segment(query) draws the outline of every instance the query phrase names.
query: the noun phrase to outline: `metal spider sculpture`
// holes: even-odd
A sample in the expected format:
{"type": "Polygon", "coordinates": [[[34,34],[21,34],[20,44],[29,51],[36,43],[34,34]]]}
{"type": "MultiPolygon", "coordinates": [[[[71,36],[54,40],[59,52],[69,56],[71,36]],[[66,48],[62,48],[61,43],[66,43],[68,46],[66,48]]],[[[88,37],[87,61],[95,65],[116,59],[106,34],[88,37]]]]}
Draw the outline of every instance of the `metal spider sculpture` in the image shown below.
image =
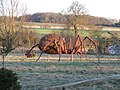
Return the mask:
{"type": "Polygon", "coordinates": [[[28,57],[29,57],[33,56],[31,55],[31,51],[34,50],[32,49],[38,46],[39,50],[43,51],[41,52],[39,58],[35,61],[38,61],[43,53],[44,51],[44,53],[53,54],[59,54],[59,60],[60,62],[61,54],[71,54],[71,59],[73,62],[73,54],[77,54],[81,58],[83,57],[83,53],[87,52],[86,51],[85,48],[85,44],[84,44],[86,39],[87,39],[92,42],[96,49],[97,49],[97,44],[94,40],[89,37],[86,36],[84,39],[81,39],[79,35],[77,37],[74,45],[72,45],[72,40],[70,37],[68,43],[66,44],[65,38],[60,36],[61,35],[55,34],[50,34],[46,35],[40,39],[39,43],[35,45],[28,51],[27,51],[25,55],[28,57]]]}

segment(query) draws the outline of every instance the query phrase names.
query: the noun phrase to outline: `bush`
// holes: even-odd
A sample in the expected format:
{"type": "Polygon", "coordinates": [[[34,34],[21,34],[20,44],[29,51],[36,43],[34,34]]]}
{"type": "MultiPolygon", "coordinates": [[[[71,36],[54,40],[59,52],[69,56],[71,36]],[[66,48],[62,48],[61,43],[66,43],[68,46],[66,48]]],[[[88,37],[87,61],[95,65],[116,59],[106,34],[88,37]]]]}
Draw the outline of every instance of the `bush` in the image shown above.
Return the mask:
{"type": "Polygon", "coordinates": [[[0,71],[0,90],[20,90],[21,88],[21,87],[18,81],[18,75],[11,70],[9,70],[5,68],[1,68],[0,71]]]}

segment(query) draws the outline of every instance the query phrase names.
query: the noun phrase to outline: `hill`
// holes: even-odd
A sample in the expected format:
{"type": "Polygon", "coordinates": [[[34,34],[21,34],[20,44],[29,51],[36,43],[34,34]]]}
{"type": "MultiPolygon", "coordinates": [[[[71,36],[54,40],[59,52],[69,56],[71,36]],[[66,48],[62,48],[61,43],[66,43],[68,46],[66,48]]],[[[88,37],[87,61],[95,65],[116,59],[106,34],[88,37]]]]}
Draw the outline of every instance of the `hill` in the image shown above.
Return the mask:
{"type": "MultiPolygon", "coordinates": [[[[65,24],[66,21],[68,16],[70,15],[64,15],[60,13],[35,13],[31,15],[26,15],[27,21],[28,22],[32,22],[47,23],[54,23],[65,24]]],[[[110,25],[117,22],[116,21],[115,19],[108,19],[103,17],[99,17],[87,15],[86,16],[88,20],[88,23],[92,24],[91,23],[95,25],[110,25]]]]}

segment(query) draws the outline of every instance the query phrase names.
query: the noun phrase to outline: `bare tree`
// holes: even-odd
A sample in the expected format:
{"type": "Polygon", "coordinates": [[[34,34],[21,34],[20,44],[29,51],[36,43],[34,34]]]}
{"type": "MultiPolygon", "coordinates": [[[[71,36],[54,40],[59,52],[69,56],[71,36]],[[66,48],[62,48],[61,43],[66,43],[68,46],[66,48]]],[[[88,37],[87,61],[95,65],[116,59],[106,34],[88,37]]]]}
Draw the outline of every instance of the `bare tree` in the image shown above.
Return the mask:
{"type": "Polygon", "coordinates": [[[77,1],[74,1],[69,8],[68,7],[67,13],[69,16],[67,18],[68,22],[67,20],[67,24],[69,27],[73,27],[75,34],[76,37],[78,34],[78,26],[79,28],[81,24],[82,25],[86,23],[86,17],[85,17],[87,10],[86,12],[85,6],[81,4],[77,1]]]}
{"type": "Polygon", "coordinates": [[[4,67],[4,60],[7,55],[13,50],[19,46],[19,42],[17,41],[17,37],[20,31],[21,30],[23,29],[22,26],[25,19],[26,18],[21,18],[20,22],[17,22],[16,19],[19,15],[23,15],[24,16],[26,9],[20,8],[20,0],[0,0],[0,55],[2,55],[3,63],[3,69],[4,67]]]}

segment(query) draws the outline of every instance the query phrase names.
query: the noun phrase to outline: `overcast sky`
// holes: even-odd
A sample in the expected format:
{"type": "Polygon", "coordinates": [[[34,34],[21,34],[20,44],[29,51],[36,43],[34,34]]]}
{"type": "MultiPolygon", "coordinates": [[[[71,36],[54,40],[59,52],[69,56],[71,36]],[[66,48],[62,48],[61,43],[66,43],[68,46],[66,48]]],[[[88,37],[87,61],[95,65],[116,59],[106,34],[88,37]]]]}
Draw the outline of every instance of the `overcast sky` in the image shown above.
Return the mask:
{"type": "MultiPolygon", "coordinates": [[[[79,1],[79,3],[85,5],[85,7],[88,12],[88,14],[95,16],[110,18],[115,19],[120,19],[120,0],[76,0],[79,1]]],[[[25,0],[26,4],[28,8],[28,13],[31,14],[39,12],[61,12],[62,10],[66,10],[71,4],[71,3],[75,1],[75,0],[25,0]]]]}

